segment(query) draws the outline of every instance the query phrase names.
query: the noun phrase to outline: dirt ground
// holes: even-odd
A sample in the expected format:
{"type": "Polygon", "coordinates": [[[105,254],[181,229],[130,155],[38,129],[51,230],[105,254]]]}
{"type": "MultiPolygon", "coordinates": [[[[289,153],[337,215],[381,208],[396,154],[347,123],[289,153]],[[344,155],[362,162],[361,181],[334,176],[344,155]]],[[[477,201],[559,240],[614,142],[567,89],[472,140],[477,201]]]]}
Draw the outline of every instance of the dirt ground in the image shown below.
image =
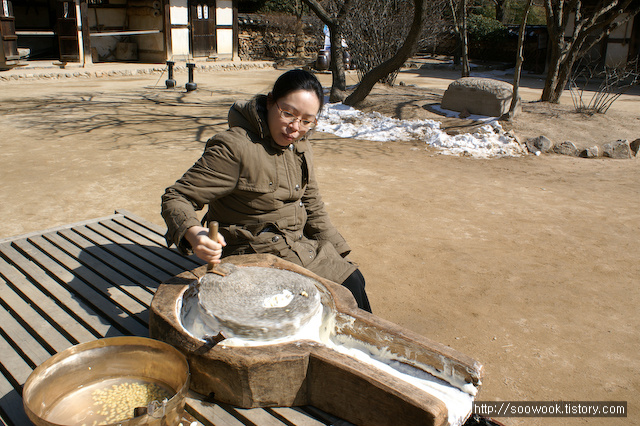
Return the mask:
{"type": "MultiPolygon", "coordinates": [[[[353,248],[352,256],[365,275],[374,313],[473,357],[484,365],[485,377],[478,400],[535,400],[628,401],[629,419],[500,418],[507,425],[639,424],[637,413],[640,408],[640,317],[637,312],[640,301],[640,160],[587,159],[550,155],[485,160],[441,155],[418,142],[368,142],[318,134],[313,145],[320,186],[332,219],[353,248]]],[[[162,226],[160,195],[198,158],[207,139],[226,127],[226,113],[232,101],[266,91],[281,71],[253,70],[198,74],[198,91],[166,90],[157,75],[110,78],[79,78],[53,81],[33,79],[0,83],[0,201],[0,239],[110,214],[121,207],[162,226]]],[[[523,91],[525,111],[511,126],[522,138],[544,134],[557,142],[569,139],[581,147],[640,137],[638,95],[622,97],[606,116],[588,117],[565,111],[571,103],[565,99],[556,109],[532,103],[539,95],[539,81],[530,79],[523,91]]],[[[402,93],[379,88],[366,107],[408,119],[433,115],[425,106],[436,101],[456,73],[403,71],[398,79],[408,85],[402,93]],[[416,101],[416,92],[433,94],[416,101]]],[[[470,123],[450,121],[449,127],[464,127],[470,123]]],[[[330,75],[319,76],[325,85],[330,85],[330,75]]]]}

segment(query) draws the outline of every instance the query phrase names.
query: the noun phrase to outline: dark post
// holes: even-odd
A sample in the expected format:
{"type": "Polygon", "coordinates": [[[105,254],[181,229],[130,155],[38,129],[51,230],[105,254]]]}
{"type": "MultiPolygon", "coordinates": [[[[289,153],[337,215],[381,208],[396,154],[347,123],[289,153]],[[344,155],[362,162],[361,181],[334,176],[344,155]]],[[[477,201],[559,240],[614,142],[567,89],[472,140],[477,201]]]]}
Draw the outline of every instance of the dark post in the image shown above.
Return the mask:
{"type": "Polygon", "coordinates": [[[176,81],[173,77],[173,67],[175,63],[176,62],[170,61],[166,61],[166,62],[168,69],[168,77],[166,81],[165,82],[167,88],[172,88],[176,86],[176,81]]]}
{"type": "Polygon", "coordinates": [[[185,86],[185,87],[187,91],[188,92],[196,90],[197,86],[197,85],[193,80],[194,75],[193,75],[195,64],[196,63],[187,63],[186,65],[188,69],[188,81],[185,86]]]}

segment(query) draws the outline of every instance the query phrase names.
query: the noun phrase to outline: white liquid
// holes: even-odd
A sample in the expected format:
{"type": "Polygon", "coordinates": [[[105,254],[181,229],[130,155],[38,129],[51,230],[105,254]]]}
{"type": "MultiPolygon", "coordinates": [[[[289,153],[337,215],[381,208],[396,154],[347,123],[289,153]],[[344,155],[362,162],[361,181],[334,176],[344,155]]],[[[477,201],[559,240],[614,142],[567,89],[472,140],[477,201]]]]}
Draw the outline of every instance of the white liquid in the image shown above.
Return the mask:
{"type": "MultiPolygon", "coordinates": [[[[477,389],[472,383],[462,383],[458,377],[452,377],[447,381],[439,379],[428,372],[431,368],[425,364],[424,368],[416,368],[401,362],[401,357],[388,351],[388,348],[380,348],[366,344],[352,337],[335,333],[335,314],[328,308],[324,306],[307,323],[300,326],[295,334],[276,339],[258,340],[231,336],[217,344],[222,347],[235,347],[239,346],[250,347],[304,341],[312,341],[349,356],[402,380],[416,387],[416,392],[424,391],[442,401],[447,407],[449,424],[453,426],[461,426],[471,414],[473,402],[477,389]]],[[[203,320],[197,297],[190,297],[184,300],[180,297],[177,302],[177,312],[187,333],[199,340],[205,341],[208,336],[215,336],[221,329],[215,325],[215,319],[210,317],[203,320]]]]}

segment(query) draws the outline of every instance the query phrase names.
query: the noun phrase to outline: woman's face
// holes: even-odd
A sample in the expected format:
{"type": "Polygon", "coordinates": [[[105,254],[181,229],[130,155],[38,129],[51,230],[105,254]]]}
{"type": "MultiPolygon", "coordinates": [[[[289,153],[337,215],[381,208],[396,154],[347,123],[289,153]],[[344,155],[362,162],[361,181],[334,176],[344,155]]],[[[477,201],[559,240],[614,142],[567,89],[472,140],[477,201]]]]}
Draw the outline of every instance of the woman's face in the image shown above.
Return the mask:
{"type": "Polygon", "coordinates": [[[281,146],[286,146],[297,141],[307,133],[309,129],[305,128],[305,124],[314,123],[320,107],[320,101],[314,92],[305,90],[298,90],[289,93],[289,94],[274,101],[268,102],[268,123],[271,135],[275,142],[281,146]]]}

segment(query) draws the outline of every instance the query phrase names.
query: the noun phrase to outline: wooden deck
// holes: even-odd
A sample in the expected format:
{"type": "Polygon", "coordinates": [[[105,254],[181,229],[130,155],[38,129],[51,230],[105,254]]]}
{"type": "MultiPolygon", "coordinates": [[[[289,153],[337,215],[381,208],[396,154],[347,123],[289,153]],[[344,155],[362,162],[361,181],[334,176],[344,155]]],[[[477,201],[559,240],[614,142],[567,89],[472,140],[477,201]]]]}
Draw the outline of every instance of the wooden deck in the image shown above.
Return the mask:
{"type": "MultiPolygon", "coordinates": [[[[0,239],[0,392],[0,425],[17,426],[32,425],[23,409],[21,394],[22,386],[33,369],[54,354],[73,345],[105,337],[131,335],[148,337],[149,306],[157,286],[172,276],[203,264],[198,258],[187,258],[166,247],[163,229],[126,211],[117,211],[113,215],[12,238],[0,239]]],[[[254,409],[241,409],[213,401],[207,401],[193,392],[188,399],[184,426],[196,421],[198,425],[233,426],[250,425],[265,426],[313,426],[350,424],[312,407],[254,409]]]]}

